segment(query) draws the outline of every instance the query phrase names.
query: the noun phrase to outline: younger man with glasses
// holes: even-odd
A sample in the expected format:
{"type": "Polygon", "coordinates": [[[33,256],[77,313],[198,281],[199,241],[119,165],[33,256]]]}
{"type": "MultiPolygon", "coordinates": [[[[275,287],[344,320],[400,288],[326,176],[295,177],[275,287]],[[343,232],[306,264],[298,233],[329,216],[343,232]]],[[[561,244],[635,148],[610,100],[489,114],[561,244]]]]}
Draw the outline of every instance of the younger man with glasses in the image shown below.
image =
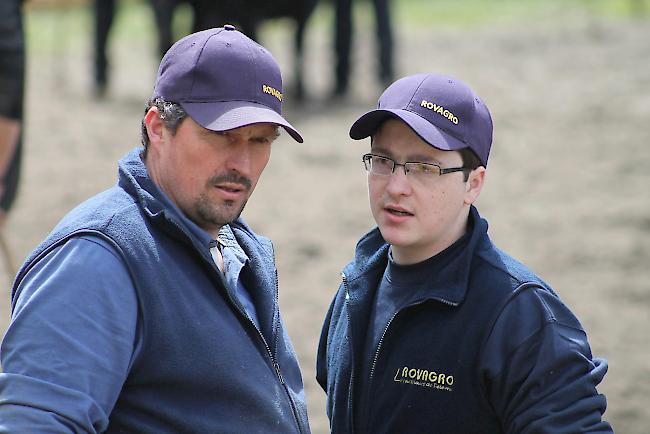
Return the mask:
{"type": "Polygon", "coordinates": [[[431,74],[417,74],[396,81],[381,95],[377,108],[361,116],[350,129],[352,139],[371,138],[371,152],[362,157],[368,173],[369,201],[377,227],[359,241],[354,260],[343,269],[343,281],[325,319],[317,360],[317,379],[328,395],[328,412],[332,433],[434,433],[438,434],[507,433],[612,433],[610,425],[602,420],[607,400],[595,390],[607,371],[606,361],[593,358],[583,327],[550,287],[527,268],[494,246],[487,235],[487,224],[473,205],[483,187],[492,137],[492,120],[486,105],[467,85],[453,78],[431,74]]]}

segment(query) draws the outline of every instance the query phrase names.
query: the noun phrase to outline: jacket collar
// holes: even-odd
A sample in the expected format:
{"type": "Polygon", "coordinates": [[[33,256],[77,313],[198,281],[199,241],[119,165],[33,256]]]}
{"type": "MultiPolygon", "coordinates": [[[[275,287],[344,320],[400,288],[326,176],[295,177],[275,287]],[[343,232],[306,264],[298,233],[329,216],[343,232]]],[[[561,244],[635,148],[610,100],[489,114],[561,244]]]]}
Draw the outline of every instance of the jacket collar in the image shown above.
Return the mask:
{"type": "MultiPolygon", "coordinates": [[[[176,238],[180,236],[188,240],[209,258],[209,249],[213,239],[211,235],[202,229],[186,216],[158,187],[149,176],[142,158],[143,148],[138,147],[127,153],[118,163],[119,185],[135,198],[148,217],[159,224],[165,231],[176,238]]],[[[269,241],[261,237],[256,236],[244,221],[240,218],[235,221],[223,227],[219,234],[223,241],[231,244],[238,243],[248,253],[261,250],[263,257],[268,257],[268,253],[273,251],[269,241]]]]}
{"type": "Polygon", "coordinates": [[[141,207],[149,218],[165,226],[173,232],[181,232],[195,244],[204,247],[200,250],[208,249],[212,240],[212,236],[199,227],[185,215],[153,181],[149,176],[142,157],[143,148],[135,148],[119,161],[118,165],[119,171],[119,184],[138,201],[141,207]]]}
{"type": "MultiPolygon", "coordinates": [[[[488,223],[481,218],[476,208],[471,206],[468,223],[470,231],[466,246],[438,273],[432,276],[427,287],[416,299],[421,301],[428,300],[435,300],[454,306],[461,304],[465,297],[467,292],[472,259],[482,239],[487,236],[488,223]]],[[[343,272],[350,298],[356,300],[372,296],[384,272],[388,259],[389,246],[381,235],[380,230],[376,227],[362,237],[357,244],[354,260],[345,267],[343,272]]]]}

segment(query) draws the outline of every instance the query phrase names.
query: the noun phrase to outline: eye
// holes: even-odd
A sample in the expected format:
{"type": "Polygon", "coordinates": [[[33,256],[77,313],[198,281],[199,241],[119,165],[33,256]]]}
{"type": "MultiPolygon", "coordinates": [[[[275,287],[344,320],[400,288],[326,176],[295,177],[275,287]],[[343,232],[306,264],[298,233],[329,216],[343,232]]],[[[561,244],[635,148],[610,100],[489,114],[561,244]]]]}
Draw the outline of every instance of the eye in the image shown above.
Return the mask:
{"type": "Polygon", "coordinates": [[[260,137],[256,137],[252,138],[252,142],[259,145],[271,145],[274,141],[276,136],[264,136],[260,137]]]}
{"type": "Polygon", "coordinates": [[[228,131],[217,131],[205,130],[208,132],[204,136],[207,142],[216,145],[221,146],[225,144],[230,143],[232,139],[232,134],[228,131]]]}
{"type": "Polygon", "coordinates": [[[378,167],[392,167],[392,160],[389,159],[385,157],[377,156],[372,156],[372,164],[378,167]]]}
{"type": "Polygon", "coordinates": [[[429,174],[436,174],[440,171],[439,170],[438,166],[431,164],[424,163],[420,163],[414,162],[416,163],[410,163],[410,170],[416,173],[429,174]]]}

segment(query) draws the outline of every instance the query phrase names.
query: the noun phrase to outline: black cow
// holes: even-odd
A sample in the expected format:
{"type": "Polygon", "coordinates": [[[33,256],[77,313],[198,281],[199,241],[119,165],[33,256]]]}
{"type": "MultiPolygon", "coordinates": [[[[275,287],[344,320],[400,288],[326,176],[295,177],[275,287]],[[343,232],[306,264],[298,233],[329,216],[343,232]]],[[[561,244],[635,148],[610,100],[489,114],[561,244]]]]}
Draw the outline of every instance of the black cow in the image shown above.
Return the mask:
{"type": "MultiPolygon", "coordinates": [[[[104,94],[108,80],[108,61],[106,47],[115,12],[115,0],[94,0],[94,19],[95,23],[94,30],[94,74],[96,89],[99,95],[104,94]]],[[[171,46],[175,40],[172,34],[172,22],[174,12],[181,0],[150,0],[158,33],[158,50],[161,57],[171,46]]],[[[205,10],[207,5],[214,3],[206,0],[184,0],[190,3],[194,12],[193,31],[203,30],[214,26],[210,20],[211,9],[205,10]]]]}
{"type": "MultiPolygon", "coordinates": [[[[317,0],[246,0],[184,0],[191,4],[193,12],[193,32],[219,26],[225,23],[236,23],[244,33],[253,39],[257,39],[257,27],[263,21],[270,18],[289,17],[295,21],[294,49],[295,91],[298,98],[304,97],[303,70],[303,41],[307,21],[316,6],[317,0]]],[[[95,83],[98,95],[102,95],[105,91],[108,79],[107,71],[108,61],[106,53],[107,41],[115,10],[115,0],[95,0],[95,51],[94,55],[95,83]]],[[[180,0],[150,0],[156,22],[159,50],[162,56],[175,40],[172,34],[172,20],[174,11],[180,0]]]]}
{"type": "MultiPolygon", "coordinates": [[[[335,24],[334,43],[336,56],[334,96],[344,95],[347,91],[349,86],[351,46],[353,31],[352,6],[354,0],[335,0],[335,24]]],[[[389,0],[372,0],[375,15],[376,33],[378,44],[378,77],[384,88],[393,81],[394,76],[393,63],[393,35],[390,17],[389,0]]]]}
{"type": "Polygon", "coordinates": [[[198,0],[209,4],[203,6],[213,22],[236,24],[243,32],[254,40],[258,40],[258,27],[264,20],[287,17],[294,21],[296,26],[293,40],[294,60],[294,79],[293,88],[297,99],[302,100],[305,96],[303,65],[304,39],[307,22],[317,4],[318,0],[223,0],[216,2],[212,0],[198,0]],[[210,5],[214,6],[209,12],[210,5]]]}

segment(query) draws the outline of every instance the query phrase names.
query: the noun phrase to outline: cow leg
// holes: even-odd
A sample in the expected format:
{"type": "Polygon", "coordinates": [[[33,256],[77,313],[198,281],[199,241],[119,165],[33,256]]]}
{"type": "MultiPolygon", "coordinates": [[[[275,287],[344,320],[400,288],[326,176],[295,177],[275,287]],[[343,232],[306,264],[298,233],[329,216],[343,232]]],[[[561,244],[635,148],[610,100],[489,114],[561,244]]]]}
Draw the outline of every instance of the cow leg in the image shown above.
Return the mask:
{"type": "Polygon", "coordinates": [[[391,83],[394,79],[393,60],[393,35],[390,17],[389,0],[373,0],[375,10],[376,22],[376,33],[378,44],[378,57],[380,60],[378,67],[378,76],[381,84],[385,87],[391,83]]]}
{"type": "Polygon", "coordinates": [[[219,4],[213,0],[193,0],[191,3],[193,10],[193,32],[200,31],[220,26],[223,23],[220,23],[219,4]]]}
{"type": "Polygon", "coordinates": [[[306,97],[304,85],[304,37],[306,26],[306,18],[300,18],[296,24],[296,29],[294,37],[294,88],[295,96],[298,101],[304,101],[306,97]]]}
{"type": "Polygon", "coordinates": [[[154,16],[158,33],[158,49],[161,57],[164,55],[174,42],[174,38],[172,34],[172,23],[174,10],[176,6],[176,0],[151,0],[151,4],[154,14],[154,16]]]}
{"type": "Polygon", "coordinates": [[[240,21],[241,31],[243,33],[251,39],[259,43],[258,36],[258,28],[259,24],[258,20],[253,17],[241,17],[240,21]]]}
{"type": "Polygon", "coordinates": [[[352,0],[336,0],[335,5],[335,49],[336,59],[334,96],[344,95],[347,91],[349,82],[350,68],[350,57],[353,27],[352,12],[352,0]]]}
{"type": "Polygon", "coordinates": [[[95,0],[94,5],[94,78],[95,90],[98,96],[104,95],[108,80],[108,68],[107,43],[109,34],[113,20],[115,8],[114,0],[95,0]]]}

